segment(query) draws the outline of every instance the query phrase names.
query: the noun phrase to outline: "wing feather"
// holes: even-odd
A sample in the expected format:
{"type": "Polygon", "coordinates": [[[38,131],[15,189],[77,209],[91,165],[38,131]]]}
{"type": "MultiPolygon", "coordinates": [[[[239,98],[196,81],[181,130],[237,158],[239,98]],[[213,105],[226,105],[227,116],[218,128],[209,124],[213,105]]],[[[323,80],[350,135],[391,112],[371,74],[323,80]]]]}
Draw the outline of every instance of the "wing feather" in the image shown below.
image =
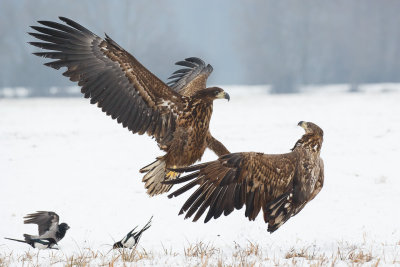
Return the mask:
{"type": "Polygon", "coordinates": [[[195,213],[194,221],[198,220],[208,208],[207,214],[204,221],[207,222],[212,218],[216,219],[223,214],[228,215],[235,209],[241,209],[244,205],[246,206],[245,215],[250,220],[254,220],[258,215],[262,207],[266,206],[270,202],[284,193],[292,186],[295,169],[296,154],[294,152],[280,155],[266,155],[259,153],[249,153],[235,153],[226,155],[221,157],[216,161],[201,164],[185,168],[181,168],[180,171],[195,172],[169,182],[169,183],[174,184],[190,181],[189,187],[182,187],[168,196],[170,197],[179,195],[198,184],[199,186],[196,191],[190,196],[181,209],[181,213],[186,212],[185,218],[191,217],[195,213]]]}
{"type": "Polygon", "coordinates": [[[209,75],[212,73],[213,69],[211,65],[206,65],[204,61],[199,58],[194,57],[190,57],[185,59],[184,61],[179,61],[174,64],[182,66],[187,68],[180,69],[176,71],[169,77],[170,81],[167,83],[172,89],[181,94],[186,96],[190,96],[194,94],[198,90],[206,88],[206,83],[209,75]]]}
{"type": "Polygon", "coordinates": [[[59,216],[56,213],[47,211],[38,211],[35,213],[29,214],[24,217],[24,224],[37,224],[38,226],[38,230],[40,238],[50,237],[54,237],[55,238],[56,233],[58,229],[59,220],[59,216]]]}
{"type": "Polygon", "coordinates": [[[108,36],[104,40],[77,23],[65,17],[59,17],[65,24],[49,21],[37,21],[43,26],[31,26],[33,30],[38,32],[28,33],[43,42],[29,42],[32,45],[49,51],[34,53],[34,55],[55,60],[44,64],[55,69],[64,67],[68,68],[63,75],[78,83],[85,98],[90,98],[90,102],[99,106],[103,111],[132,132],[141,134],[146,133],[155,137],[160,142],[174,131],[177,118],[187,99],[170,88],[138,62],[134,57],[122,48],[108,36]]]}

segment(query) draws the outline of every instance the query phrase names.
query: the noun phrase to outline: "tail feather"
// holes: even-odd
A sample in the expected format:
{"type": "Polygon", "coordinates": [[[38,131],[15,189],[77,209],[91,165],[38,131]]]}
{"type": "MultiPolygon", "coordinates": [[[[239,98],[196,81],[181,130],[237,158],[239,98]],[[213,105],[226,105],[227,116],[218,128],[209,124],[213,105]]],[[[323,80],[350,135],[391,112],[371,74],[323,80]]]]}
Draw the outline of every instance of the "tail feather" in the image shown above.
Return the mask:
{"type": "Polygon", "coordinates": [[[156,167],[159,163],[159,159],[157,159],[157,160],[146,166],[141,169],[140,168],[140,173],[143,173],[148,172],[156,167]]]}
{"type": "Polygon", "coordinates": [[[143,228],[139,231],[137,235],[139,236],[145,231],[150,228],[153,216],[150,218],[150,219],[143,228]]]}
{"type": "Polygon", "coordinates": [[[23,243],[27,243],[27,241],[23,240],[16,239],[10,238],[5,237],[5,239],[19,242],[23,243]]]}
{"type": "Polygon", "coordinates": [[[171,180],[163,181],[163,184],[178,184],[186,182],[191,180],[199,176],[200,171],[198,171],[193,173],[180,178],[178,178],[171,180]]]}
{"type": "Polygon", "coordinates": [[[30,234],[25,234],[23,235],[25,240],[29,242],[29,241],[33,239],[40,238],[39,236],[29,235],[30,234]]]}
{"type": "Polygon", "coordinates": [[[149,227],[150,229],[151,223],[153,216],[152,216],[145,226],[137,233],[134,236],[135,241],[135,245],[136,247],[144,231],[146,231],[149,227]]]}
{"type": "Polygon", "coordinates": [[[162,183],[169,180],[174,179],[166,176],[167,170],[165,161],[161,158],[158,158],[157,160],[150,164],[144,167],[139,171],[142,173],[146,173],[142,180],[145,184],[145,188],[147,189],[147,193],[151,196],[161,194],[167,192],[171,189],[172,185],[162,183]]]}
{"type": "Polygon", "coordinates": [[[206,166],[210,164],[210,162],[206,162],[204,163],[203,163],[195,165],[179,168],[169,168],[170,170],[178,172],[191,172],[197,170],[199,170],[206,166]]]}

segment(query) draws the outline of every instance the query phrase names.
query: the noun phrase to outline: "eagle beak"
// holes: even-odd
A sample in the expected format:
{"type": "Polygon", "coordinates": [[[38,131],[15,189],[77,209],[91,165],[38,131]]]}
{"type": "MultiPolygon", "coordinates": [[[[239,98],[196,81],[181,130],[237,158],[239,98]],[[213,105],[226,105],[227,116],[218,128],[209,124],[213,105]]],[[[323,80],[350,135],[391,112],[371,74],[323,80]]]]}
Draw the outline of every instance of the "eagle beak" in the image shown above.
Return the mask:
{"type": "Polygon", "coordinates": [[[223,91],[218,94],[216,96],[217,99],[227,99],[229,102],[230,98],[229,94],[223,91]]]}

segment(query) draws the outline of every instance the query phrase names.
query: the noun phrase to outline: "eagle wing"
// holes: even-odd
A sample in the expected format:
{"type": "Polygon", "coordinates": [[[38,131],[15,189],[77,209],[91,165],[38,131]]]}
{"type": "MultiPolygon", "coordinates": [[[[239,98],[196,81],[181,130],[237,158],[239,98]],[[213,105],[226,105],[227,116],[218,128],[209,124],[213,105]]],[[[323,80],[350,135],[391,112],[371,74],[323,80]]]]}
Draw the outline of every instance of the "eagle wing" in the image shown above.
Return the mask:
{"type": "Polygon", "coordinates": [[[296,153],[292,153],[277,155],[268,155],[250,152],[251,153],[235,153],[222,156],[218,160],[189,167],[176,170],[179,171],[192,172],[191,174],[169,182],[171,184],[176,184],[192,180],[184,186],[169,195],[169,197],[177,196],[198,185],[197,190],[189,197],[180,210],[180,214],[186,212],[185,218],[189,218],[196,212],[193,221],[197,221],[208,208],[207,214],[204,221],[207,222],[212,218],[217,219],[221,214],[228,215],[235,209],[240,209],[246,204],[245,216],[250,220],[255,220],[262,206],[264,211],[268,204],[278,197],[292,189],[296,166],[296,153]]]}
{"type": "Polygon", "coordinates": [[[63,75],[78,83],[85,98],[90,98],[90,102],[97,105],[107,114],[134,133],[142,134],[146,132],[151,136],[155,137],[159,142],[165,142],[171,135],[175,128],[176,120],[185,103],[185,98],[175,92],[138,62],[135,57],[128,53],[109,37],[103,39],[77,23],[67,18],[59,17],[66,25],[49,21],[38,21],[46,27],[36,26],[31,27],[39,33],[28,33],[36,38],[45,42],[30,42],[30,44],[50,51],[35,53],[35,55],[56,60],[44,65],[57,69],[64,67],[68,69],[63,75]]]}
{"type": "Polygon", "coordinates": [[[176,71],[169,77],[170,81],[167,83],[172,89],[180,94],[185,96],[189,96],[193,95],[197,91],[206,88],[207,79],[213,70],[212,66],[209,64],[206,65],[204,61],[199,58],[195,57],[186,58],[184,61],[179,61],[174,64],[185,67],[176,71]]]}
{"type": "Polygon", "coordinates": [[[324,184],[324,163],[322,159],[323,158],[319,158],[319,164],[318,162],[319,170],[318,179],[314,187],[314,191],[313,189],[308,199],[308,201],[310,201],[314,199],[316,195],[320,192],[324,184]]]}
{"type": "Polygon", "coordinates": [[[55,238],[55,235],[58,229],[59,220],[59,216],[54,212],[48,211],[38,211],[35,213],[29,214],[24,217],[24,224],[37,224],[40,238],[50,237],[50,238],[54,236],[55,238]]]}
{"type": "MultiPolygon", "coordinates": [[[[293,190],[291,190],[283,194],[267,205],[263,214],[269,214],[265,219],[268,224],[268,231],[272,233],[275,231],[289,219],[299,213],[305,206],[309,202],[321,191],[324,181],[324,167],[322,158],[318,158],[318,162],[312,167],[302,168],[298,168],[297,173],[295,174],[293,190]],[[316,174],[315,180],[312,175],[314,167],[316,174]]],[[[303,166],[308,165],[301,162],[303,166]]]]}

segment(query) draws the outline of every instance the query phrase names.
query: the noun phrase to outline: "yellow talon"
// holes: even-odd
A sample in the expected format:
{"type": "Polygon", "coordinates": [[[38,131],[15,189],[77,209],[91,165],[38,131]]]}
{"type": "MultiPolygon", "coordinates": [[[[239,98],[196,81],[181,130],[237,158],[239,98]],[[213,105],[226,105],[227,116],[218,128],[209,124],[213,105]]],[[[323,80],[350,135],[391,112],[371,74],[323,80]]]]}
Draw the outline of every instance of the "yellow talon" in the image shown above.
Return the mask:
{"type": "MultiPolygon", "coordinates": [[[[174,179],[178,177],[179,175],[179,173],[178,172],[170,171],[166,174],[166,178],[169,179],[174,179]]],[[[174,164],[173,169],[174,169],[178,166],[176,166],[174,164]]]]}
{"type": "Polygon", "coordinates": [[[166,174],[168,180],[169,179],[174,179],[178,177],[179,173],[177,172],[170,171],[166,174]]]}

